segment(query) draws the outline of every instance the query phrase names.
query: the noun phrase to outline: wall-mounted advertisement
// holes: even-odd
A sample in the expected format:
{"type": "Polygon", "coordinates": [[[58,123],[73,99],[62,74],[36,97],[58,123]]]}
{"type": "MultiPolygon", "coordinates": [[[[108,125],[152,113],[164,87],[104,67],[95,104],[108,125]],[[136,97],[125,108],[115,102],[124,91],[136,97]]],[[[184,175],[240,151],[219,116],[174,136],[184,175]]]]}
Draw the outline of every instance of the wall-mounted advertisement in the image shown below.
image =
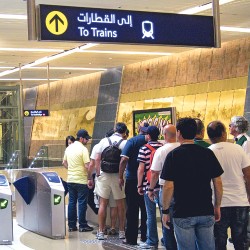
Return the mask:
{"type": "Polygon", "coordinates": [[[160,133],[159,139],[162,140],[164,139],[163,134],[163,129],[166,125],[171,124],[176,124],[176,109],[175,107],[172,107],[168,108],[153,109],[145,110],[139,110],[133,111],[133,132],[134,136],[139,134],[139,128],[142,123],[145,122],[149,123],[150,127],[152,125],[159,127],[160,133]]]}

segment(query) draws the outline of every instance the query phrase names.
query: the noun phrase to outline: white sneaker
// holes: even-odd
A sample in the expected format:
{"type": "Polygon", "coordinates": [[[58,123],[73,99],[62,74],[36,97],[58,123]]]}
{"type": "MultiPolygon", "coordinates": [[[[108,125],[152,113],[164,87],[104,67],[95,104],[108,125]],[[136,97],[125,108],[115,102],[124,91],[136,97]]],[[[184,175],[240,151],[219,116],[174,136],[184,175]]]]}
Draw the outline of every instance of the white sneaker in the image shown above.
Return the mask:
{"type": "Polygon", "coordinates": [[[102,232],[98,231],[96,236],[98,240],[104,240],[105,239],[104,234],[104,232],[102,232]]]}
{"type": "Polygon", "coordinates": [[[148,245],[148,244],[144,242],[145,243],[140,243],[139,248],[140,249],[154,249],[152,250],[157,249],[158,249],[158,246],[154,246],[148,245]]]}
{"type": "Polygon", "coordinates": [[[119,231],[119,239],[125,239],[125,232],[123,231],[119,231]]]}

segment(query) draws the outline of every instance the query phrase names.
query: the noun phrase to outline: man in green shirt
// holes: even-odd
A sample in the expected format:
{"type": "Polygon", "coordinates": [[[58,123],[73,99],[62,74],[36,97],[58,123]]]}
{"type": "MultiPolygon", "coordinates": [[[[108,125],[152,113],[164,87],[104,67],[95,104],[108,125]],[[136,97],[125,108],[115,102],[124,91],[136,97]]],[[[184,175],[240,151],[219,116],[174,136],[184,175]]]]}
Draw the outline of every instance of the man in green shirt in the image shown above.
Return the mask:
{"type": "Polygon", "coordinates": [[[210,146],[210,144],[203,140],[205,131],[205,128],[203,122],[198,118],[194,118],[195,121],[197,125],[197,130],[196,135],[194,139],[194,144],[197,144],[198,145],[206,148],[210,146]]]}

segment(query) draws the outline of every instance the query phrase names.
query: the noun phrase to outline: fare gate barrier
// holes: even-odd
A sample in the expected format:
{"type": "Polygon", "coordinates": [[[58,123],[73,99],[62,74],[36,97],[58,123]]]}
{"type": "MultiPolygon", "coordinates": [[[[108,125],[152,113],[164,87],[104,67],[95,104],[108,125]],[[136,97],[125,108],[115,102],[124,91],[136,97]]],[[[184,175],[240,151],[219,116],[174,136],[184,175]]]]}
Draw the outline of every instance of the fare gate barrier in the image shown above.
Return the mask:
{"type": "Polygon", "coordinates": [[[0,219],[1,223],[0,244],[4,245],[11,244],[12,244],[13,238],[13,226],[12,205],[12,194],[10,188],[9,183],[5,175],[0,175],[0,219]]]}
{"type": "Polygon", "coordinates": [[[17,175],[16,181],[13,183],[17,191],[16,194],[16,220],[19,225],[26,229],[47,237],[54,239],[64,239],[66,234],[65,215],[65,203],[64,188],[60,177],[54,172],[47,172],[40,169],[34,169],[30,170],[20,170],[17,175]]]}

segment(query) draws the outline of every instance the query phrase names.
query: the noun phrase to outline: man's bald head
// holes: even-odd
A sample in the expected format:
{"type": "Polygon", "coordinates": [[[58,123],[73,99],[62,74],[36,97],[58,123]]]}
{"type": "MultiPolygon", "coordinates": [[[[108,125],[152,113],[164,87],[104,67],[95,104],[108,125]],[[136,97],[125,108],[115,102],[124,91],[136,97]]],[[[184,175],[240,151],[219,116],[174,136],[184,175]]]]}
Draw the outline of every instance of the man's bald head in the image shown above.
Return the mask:
{"type": "Polygon", "coordinates": [[[176,127],[174,125],[170,124],[169,124],[165,126],[163,131],[164,137],[166,142],[176,142],[176,127]]]}
{"type": "Polygon", "coordinates": [[[225,126],[222,122],[218,121],[213,121],[209,123],[207,127],[207,133],[212,143],[225,142],[227,138],[227,135],[225,126]]]}

